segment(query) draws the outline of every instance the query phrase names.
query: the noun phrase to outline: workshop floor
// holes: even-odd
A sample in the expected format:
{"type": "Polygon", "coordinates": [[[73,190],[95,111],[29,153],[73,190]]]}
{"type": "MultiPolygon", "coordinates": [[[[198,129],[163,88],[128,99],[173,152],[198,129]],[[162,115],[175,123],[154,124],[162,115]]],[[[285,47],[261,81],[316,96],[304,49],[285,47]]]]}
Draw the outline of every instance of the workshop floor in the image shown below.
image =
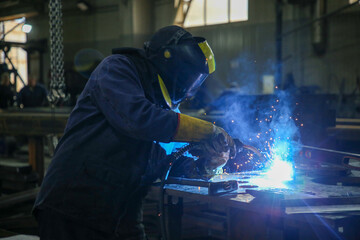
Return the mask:
{"type": "MultiPolygon", "coordinates": [[[[38,176],[36,173],[32,171],[28,161],[28,145],[25,140],[21,139],[16,144],[14,148],[10,152],[8,147],[7,151],[0,155],[0,193],[1,199],[5,199],[9,196],[13,196],[14,193],[26,191],[34,188],[38,186],[37,182],[38,176]]],[[[33,235],[37,235],[37,224],[31,213],[34,200],[23,202],[19,204],[13,205],[9,207],[1,208],[0,213],[0,238],[9,239],[39,239],[33,235]],[[26,234],[24,235],[18,235],[20,234],[26,234]]],[[[51,161],[50,152],[47,146],[45,146],[45,166],[47,167],[51,161]]]]}

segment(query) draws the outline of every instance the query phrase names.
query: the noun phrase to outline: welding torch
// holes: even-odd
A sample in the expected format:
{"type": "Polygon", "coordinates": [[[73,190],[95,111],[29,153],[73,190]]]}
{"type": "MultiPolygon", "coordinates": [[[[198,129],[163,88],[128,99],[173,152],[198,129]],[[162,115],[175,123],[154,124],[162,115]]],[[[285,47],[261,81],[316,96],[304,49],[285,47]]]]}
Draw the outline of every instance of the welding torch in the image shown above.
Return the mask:
{"type": "Polygon", "coordinates": [[[263,158],[263,159],[265,158],[263,154],[261,154],[261,152],[259,150],[252,146],[243,144],[239,139],[233,139],[234,141],[234,143],[236,147],[236,152],[237,150],[236,154],[237,154],[243,150],[244,149],[246,149],[252,152],[258,156],[259,158],[263,158]]]}

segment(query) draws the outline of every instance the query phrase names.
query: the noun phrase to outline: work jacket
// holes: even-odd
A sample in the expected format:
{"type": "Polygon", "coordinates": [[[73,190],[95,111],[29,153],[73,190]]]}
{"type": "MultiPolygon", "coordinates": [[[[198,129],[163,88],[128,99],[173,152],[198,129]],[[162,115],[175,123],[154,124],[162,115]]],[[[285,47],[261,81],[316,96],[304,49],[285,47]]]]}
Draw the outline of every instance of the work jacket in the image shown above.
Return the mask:
{"type": "Polygon", "coordinates": [[[58,144],[35,203],[34,212],[40,209],[50,208],[54,211],[98,229],[108,232],[114,232],[125,210],[127,201],[131,201],[132,192],[137,188],[149,161],[165,158],[165,152],[157,142],[170,142],[175,133],[178,123],[178,115],[166,107],[159,85],[156,71],[146,59],[143,50],[125,49],[104,59],[91,75],[68,120],[65,132],[58,144]]]}

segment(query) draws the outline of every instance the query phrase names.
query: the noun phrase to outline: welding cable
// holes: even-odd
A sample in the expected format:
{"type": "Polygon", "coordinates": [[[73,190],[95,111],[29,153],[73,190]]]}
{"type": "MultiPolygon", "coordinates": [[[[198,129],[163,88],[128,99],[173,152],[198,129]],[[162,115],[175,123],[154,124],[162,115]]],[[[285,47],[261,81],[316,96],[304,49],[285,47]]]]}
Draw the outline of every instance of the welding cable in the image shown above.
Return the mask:
{"type": "MultiPolygon", "coordinates": [[[[195,146],[198,144],[195,144],[191,143],[185,146],[184,146],[175,152],[168,156],[163,160],[168,162],[170,162],[169,163],[164,174],[161,179],[160,192],[160,204],[159,208],[160,214],[161,232],[163,236],[163,239],[165,240],[167,239],[166,234],[166,228],[164,213],[164,199],[165,191],[164,187],[167,179],[171,171],[171,169],[175,161],[181,157],[184,153],[190,150],[195,146]]],[[[131,199],[133,198],[136,193],[144,187],[144,185],[140,184],[135,190],[130,193],[128,198],[129,200],[125,203],[125,207],[123,208],[127,209],[131,199]]],[[[117,226],[119,226],[121,221],[123,217],[126,213],[126,209],[119,218],[118,223],[117,221],[117,226]]],[[[116,231],[115,234],[118,238],[119,236],[117,232],[116,231]]]]}
{"type": "Polygon", "coordinates": [[[242,147],[249,150],[253,152],[260,157],[262,157],[261,153],[254,147],[249,145],[243,145],[242,147]]]}
{"type": "Polygon", "coordinates": [[[167,232],[166,227],[164,205],[165,189],[165,185],[172,168],[172,167],[179,158],[186,152],[190,150],[198,144],[196,144],[191,143],[181,148],[167,157],[167,162],[168,160],[169,164],[161,180],[160,191],[160,196],[159,211],[160,217],[161,233],[163,237],[163,240],[167,240],[167,232]]]}

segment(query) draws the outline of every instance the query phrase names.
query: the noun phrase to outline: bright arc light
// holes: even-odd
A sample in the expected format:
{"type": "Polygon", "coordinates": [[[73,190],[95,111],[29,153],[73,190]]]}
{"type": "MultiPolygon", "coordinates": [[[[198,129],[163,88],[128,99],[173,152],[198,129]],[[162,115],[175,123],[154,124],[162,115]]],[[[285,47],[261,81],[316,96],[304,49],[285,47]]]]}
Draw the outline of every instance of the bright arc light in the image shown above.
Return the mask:
{"type": "Polygon", "coordinates": [[[282,160],[277,157],[276,156],[272,163],[270,168],[266,173],[267,178],[268,178],[275,182],[280,182],[289,181],[293,180],[293,176],[294,174],[293,170],[293,166],[291,162],[285,161],[282,160]]]}
{"type": "Polygon", "coordinates": [[[30,33],[32,29],[32,25],[28,24],[24,24],[22,27],[22,31],[26,33],[30,33]]]}
{"type": "Polygon", "coordinates": [[[293,180],[294,171],[293,170],[293,166],[291,162],[282,160],[279,157],[275,157],[271,164],[270,168],[264,173],[261,177],[252,179],[251,182],[253,184],[263,188],[289,188],[286,184],[286,182],[293,180]]]}

